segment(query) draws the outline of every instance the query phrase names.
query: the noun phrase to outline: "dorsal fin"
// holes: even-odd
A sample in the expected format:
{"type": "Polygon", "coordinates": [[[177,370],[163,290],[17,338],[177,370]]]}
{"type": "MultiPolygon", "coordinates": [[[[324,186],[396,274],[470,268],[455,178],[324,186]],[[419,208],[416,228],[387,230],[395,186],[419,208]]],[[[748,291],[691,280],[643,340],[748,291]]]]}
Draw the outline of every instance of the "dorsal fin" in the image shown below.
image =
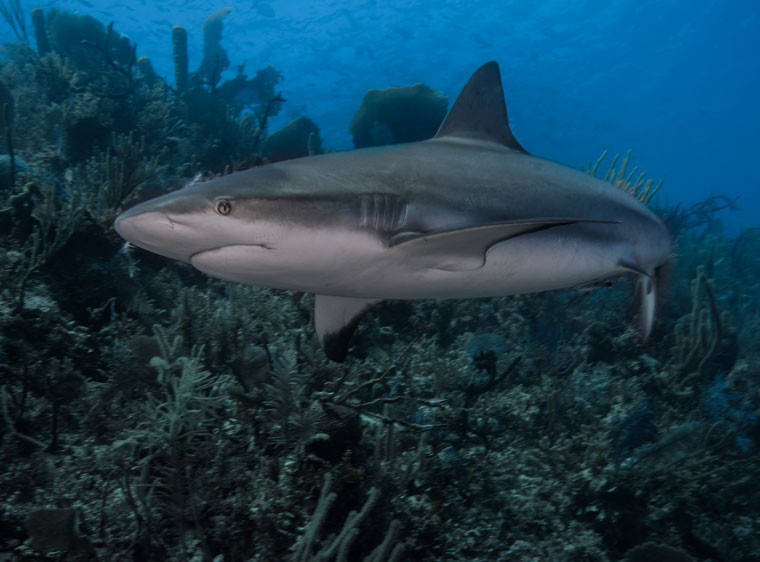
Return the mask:
{"type": "Polygon", "coordinates": [[[477,138],[500,143],[515,150],[526,152],[513,136],[509,126],[498,62],[492,61],[481,66],[470,78],[463,88],[434,138],[449,137],[477,138]]]}

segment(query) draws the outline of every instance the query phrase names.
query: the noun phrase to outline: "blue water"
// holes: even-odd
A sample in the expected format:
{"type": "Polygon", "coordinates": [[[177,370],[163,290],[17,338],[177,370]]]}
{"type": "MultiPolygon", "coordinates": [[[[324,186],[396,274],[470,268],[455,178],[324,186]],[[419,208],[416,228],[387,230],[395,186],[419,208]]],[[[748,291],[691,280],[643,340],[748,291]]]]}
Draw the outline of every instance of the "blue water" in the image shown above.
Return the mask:
{"type": "MultiPolygon", "coordinates": [[[[214,281],[189,267],[125,244],[113,229],[113,218],[127,207],[181,185],[199,172],[254,165],[255,137],[238,122],[228,130],[205,125],[229,108],[203,86],[175,95],[161,85],[149,95],[147,76],[128,82],[114,69],[102,84],[81,85],[107,66],[103,60],[69,61],[66,72],[57,71],[57,55],[39,57],[31,50],[9,49],[12,65],[1,64],[2,149],[24,157],[0,175],[0,490],[0,560],[53,559],[56,548],[79,550],[73,558],[87,560],[88,534],[100,560],[312,560],[338,542],[349,560],[362,560],[380,543],[406,545],[406,560],[477,561],[757,560],[760,549],[760,394],[760,229],[735,236],[744,226],[760,227],[760,0],[490,1],[273,0],[226,3],[134,0],[65,0],[41,5],[93,16],[129,36],[161,75],[174,82],[170,29],[177,24],[188,30],[191,73],[201,64],[204,19],[228,5],[222,42],[231,62],[224,81],[245,61],[248,76],[271,64],[282,73],[283,111],[269,122],[270,133],[304,113],[319,125],[326,149],[351,150],[350,122],[367,90],[424,82],[453,99],[474,70],[488,60],[499,61],[514,135],[530,153],[580,168],[603,153],[633,151],[634,165],[665,182],[653,209],[720,195],[739,199],[740,211],[722,211],[729,235],[722,237],[705,216],[671,213],[677,258],[639,288],[656,283],[661,301],[654,336],[642,343],[629,299],[635,284],[619,278],[546,295],[455,301],[390,302],[375,308],[360,324],[343,367],[328,361],[311,329],[311,297],[214,281]],[[349,510],[370,514],[360,526],[349,510]]],[[[16,39],[7,22],[0,17],[0,44],[16,39]]],[[[571,237],[557,233],[557,245],[581,255],[571,237]]],[[[0,7],[20,2],[27,15],[35,0],[0,0],[0,7]]],[[[532,269],[531,256],[504,274],[532,269]]],[[[232,265],[253,272],[255,264],[232,265]]]]}
{"type": "MultiPolygon", "coordinates": [[[[418,0],[394,1],[304,1],[194,2],[133,0],[129,2],[73,0],[45,4],[92,15],[104,21],[115,21],[115,27],[138,43],[138,55],[149,56],[158,72],[172,78],[170,26],[181,25],[188,29],[191,71],[201,62],[202,22],[213,10],[230,5],[232,11],[225,21],[223,42],[231,61],[230,78],[244,60],[249,74],[272,63],[283,73],[282,92],[288,102],[271,129],[305,113],[318,123],[327,147],[346,149],[351,147],[348,125],[366,89],[405,85],[421,81],[441,90],[453,100],[470,73],[482,63],[495,58],[501,65],[510,117],[516,137],[531,153],[579,167],[608,149],[613,153],[632,149],[635,162],[652,177],[666,179],[660,202],[696,201],[717,193],[739,198],[741,210],[722,215],[733,229],[760,224],[760,172],[757,164],[760,147],[760,3],[751,0],[651,1],[559,1],[527,2],[523,0],[479,2],[418,0]]],[[[12,39],[9,27],[1,20],[2,40],[12,39]]],[[[27,11],[37,4],[22,2],[27,11]]]]}

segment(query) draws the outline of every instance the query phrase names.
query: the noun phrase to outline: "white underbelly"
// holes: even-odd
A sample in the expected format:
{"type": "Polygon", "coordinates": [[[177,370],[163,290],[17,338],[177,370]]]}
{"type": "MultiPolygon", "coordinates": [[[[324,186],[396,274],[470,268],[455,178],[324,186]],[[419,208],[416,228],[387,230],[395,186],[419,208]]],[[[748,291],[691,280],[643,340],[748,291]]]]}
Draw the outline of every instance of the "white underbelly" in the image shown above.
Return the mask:
{"type": "Polygon", "coordinates": [[[254,246],[233,246],[206,252],[193,258],[192,263],[200,270],[217,277],[249,284],[329,295],[384,299],[459,298],[495,296],[543,291],[570,287],[613,275],[621,270],[620,262],[628,259],[625,248],[577,237],[559,236],[549,231],[526,235],[496,244],[489,249],[483,267],[462,271],[445,270],[421,263],[421,258],[405,254],[402,247],[387,248],[368,237],[355,236],[350,240],[343,237],[335,240],[305,239],[295,246],[270,249],[254,246]]]}

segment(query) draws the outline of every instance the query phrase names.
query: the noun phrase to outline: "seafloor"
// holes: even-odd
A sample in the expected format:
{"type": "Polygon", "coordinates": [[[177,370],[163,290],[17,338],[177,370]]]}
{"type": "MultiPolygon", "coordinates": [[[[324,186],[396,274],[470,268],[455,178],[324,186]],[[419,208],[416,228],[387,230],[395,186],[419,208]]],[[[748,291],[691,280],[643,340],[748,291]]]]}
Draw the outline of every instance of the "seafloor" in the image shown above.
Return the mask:
{"type": "MultiPolygon", "coordinates": [[[[595,289],[483,300],[386,304],[360,324],[346,364],[329,363],[317,345],[310,323],[312,297],[210,280],[188,266],[124,247],[111,226],[116,214],[136,201],[181,186],[201,170],[215,175],[285,157],[322,151],[314,123],[302,121],[291,136],[266,135],[266,121],[285,101],[275,93],[280,73],[271,68],[219,84],[224,51],[211,34],[208,58],[195,73],[183,73],[180,55],[175,87],[168,86],[115,30],[94,20],[53,10],[35,16],[36,39],[3,45],[0,66],[0,136],[8,154],[0,158],[0,424],[0,560],[431,561],[755,561],[760,560],[760,423],[757,418],[760,401],[760,232],[751,229],[728,237],[716,213],[736,204],[720,196],[691,204],[655,208],[669,223],[676,247],[655,339],[643,346],[631,321],[633,282],[623,279],[595,289]]],[[[181,55],[182,32],[174,32],[175,54],[181,55]]]]}

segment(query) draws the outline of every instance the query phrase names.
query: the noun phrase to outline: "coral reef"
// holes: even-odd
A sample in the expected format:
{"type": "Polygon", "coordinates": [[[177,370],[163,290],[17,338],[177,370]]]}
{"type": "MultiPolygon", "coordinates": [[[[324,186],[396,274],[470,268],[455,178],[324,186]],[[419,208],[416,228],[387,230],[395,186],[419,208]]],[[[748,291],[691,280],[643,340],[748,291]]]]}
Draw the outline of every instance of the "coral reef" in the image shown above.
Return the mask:
{"type": "Polygon", "coordinates": [[[124,68],[135,63],[133,46],[127,37],[115,31],[111,22],[107,27],[93,16],[72,14],[53,8],[48,12],[45,22],[47,33],[53,49],[60,55],[69,60],[81,71],[91,75],[100,70],[100,65],[93,64],[93,59],[97,60],[96,54],[102,54],[104,64],[112,65],[116,68],[124,68]]]}
{"type": "MultiPolygon", "coordinates": [[[[295,146],[299,154],[319,152],[318,130],[307,120],[267,138],[266,120],[284,101],[275,91],[282,75],[271,67],[218,84],[211,66],[171,86],[150,73],[109,25],[51,10],[45,27],[68,26],[88,43],[75,45],[52,33],[49,51],[20,42],[3,45],[0,77],[12,98],[15,158],[0,159],[0,176],[15,161],[15,177],[0,181],[0,489],[0,558],[11,560],[423,561],[498,560],[530,561],[755,560],[760,549],[759,472],[760,305],[760,231],[752,229],[727,237],[716,214],[724,199],[706,201],[655,210],[676,220],[677,254],[656,339],[644,347],[620,309],[633,290],[626,278],[588,290],[465,301],[385,303],[359,327],[348,363],[328,363],[310,329],[311,296],[221,282],[186,266],[123,246],[110,225],[116,213],[130,203],[180,185],[200,172],[212,175],[272,159],[295,146]]],[[[655,189],[629,169],[628,157],[607,178],[646,201],[655,189]]],[[[414,86],[439,114],[446,101],[414,86]]],[[[222,13],[206,37],[218,47],[222,13]]],[[[364,134],[381,131],[374,116],[364,134]]]]}
{"type": "Polygon", "coordinates": [[[358,148],[417,141],[432,137],[436,133],[446,114],[449,99],[425,84],[420,83],[410,86],[367,91],[349,126],[353,139],[354,146],[358,148]]]}
{"type": "Polygon", "coordinates": [[[262,147],[262,153],[272,162],[274,162],[322,153],[322,143],[317,125],[309,117],[302,116],[291,122],[281,129],[268,136],[262,147]]]}

